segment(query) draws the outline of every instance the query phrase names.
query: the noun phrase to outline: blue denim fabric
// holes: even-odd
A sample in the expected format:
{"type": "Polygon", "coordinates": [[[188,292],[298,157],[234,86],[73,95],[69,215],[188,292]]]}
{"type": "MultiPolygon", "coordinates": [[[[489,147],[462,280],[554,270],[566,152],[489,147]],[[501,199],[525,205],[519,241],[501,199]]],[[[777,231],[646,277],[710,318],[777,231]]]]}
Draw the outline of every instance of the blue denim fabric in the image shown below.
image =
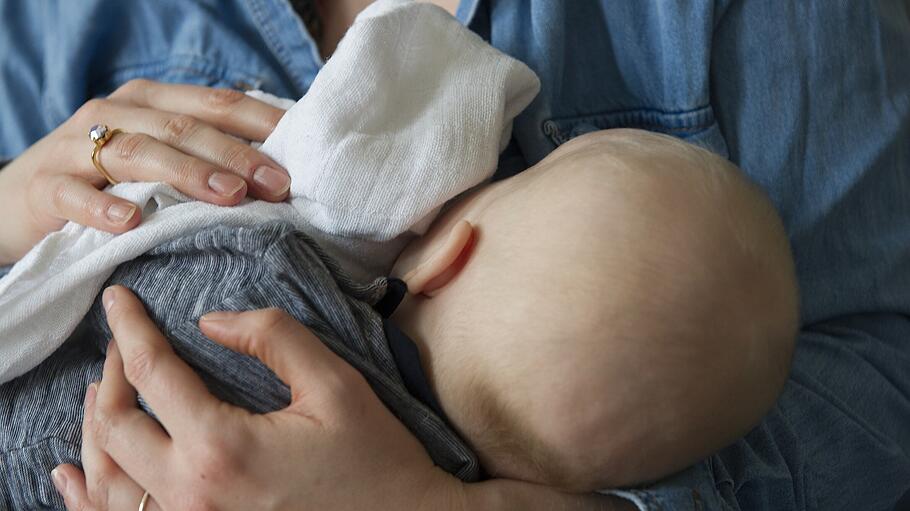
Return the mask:
{"type": "Polygon", "coordinates": [[[0,160],[11,159],[66,119],[89,98],[108,94],[130,79],[141,77],[157,80],[243,89],[263,89],[283,97],[300,97],[309,86],[321,64],[315,45],[288,2],[276,0],[83,0],[78,1],[58,0],[38,1],[0,0],[0,160]]]}
{"type": "MultiPolygon", "coordinates": [[[[730,158],[767,191],[781,213],[793,244],[802,294],[802,328],[791,378],[776,406],[748,436],[687,471],[633,494],[642,509],[891,509],[910,485],[910,112],[910,6],[906,0],[697,1],[655,0],[463,0],[458,17],[497,47],[529,64],[542,78],[541,96],[516,121],[513,141],[501,163],[500,176],[520,171],[571,138],[598,129],[633,127],[673,134],[730,158]]],[[[311,39],[284,0],[43,1],[0,0],[0,159],[14,156],[73,112],[87,98],[108,93],[125,80],[136,77],[234,87],[258,87],[282,96],[299,96],[307,89],[320,65],[311,39]]]]}

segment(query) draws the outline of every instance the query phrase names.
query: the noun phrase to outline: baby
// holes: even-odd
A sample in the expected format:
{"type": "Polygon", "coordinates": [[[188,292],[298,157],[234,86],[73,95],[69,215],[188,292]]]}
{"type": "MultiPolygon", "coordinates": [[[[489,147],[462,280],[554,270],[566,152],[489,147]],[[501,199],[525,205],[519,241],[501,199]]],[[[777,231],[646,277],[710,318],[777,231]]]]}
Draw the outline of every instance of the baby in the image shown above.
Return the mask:
{"type": "MultiPolygon", "coordinates": [[[[781,222],[766,197],[724,159],[669,137],[629,129],[585,135],[560,147],[536,166],[511,178],[480,187],[451,203],[422,237],[410,242],[393,266],[409,293],[395,293],[393,279],[378,287],[355,285],[310,239],[281,224],[252,228],[219,228],[169,243],[118,269],[110,281],[135,289],[176,349],[220,397],[260,413],[287,405],[287,389],[264,365],[207,341],[196,327],[199,316],[211,310],[242,310],[276,305],[287,310],[363,374],[380,397],[422,441],[437,464],[469,481],[479,477],[472,450],[488,474],[583,491],[644,483],[669,474],[718,449],[745,433],[771,406],[785,380],[796,329],[797,301],[793,264],[781,222]],[[162,269],[180,278],[162,280],[162,269]],[[393,316],[384,321],[372,306],[393,316]],[[412,340],[420,356],[408,351],[412,340]]],[[[79,393],[99,376],[108,332],[100,303],[95,304],[83,327],[84,342],[70,342],[37,369],[1,388],[20,429],[42,442],[3,455],[11,473],[22,473],[29,462],[36,473],[78,459],[79,393]],[[31,422],[23,425],[21,409],[38,394],[45,409],[30,408],[31,422]]]]}
{"type": "MultiPolygon", "coordinates": [[[[359,261],[339,258],[362,241],[341,236],[312,239],[287,222],[220,226],[180,236],[119,267],[108,281],[134,289],[181,356],[197,369],[216,395],[260,413],[287,404],[287,388],[262,364],[219,347],[202,336],[195,323],[207,311],[282,307],[313,330],[329,347],[362,372],[384,403],[416,434],[437,464],[468,481],[481,477],[475,452],[488,473],[584,491],[651,480],[676,470],[741,435],[770,406],[785,377],[795,329],[796,303],[792,263],[781,225],[768,201],[724,160],[670,138],[639,132],[622,131],[585,136],[560,148],[540,164],[508,180],[479,187],[452,202],[433,220],[433,203],[406,217],[431,226],[421,238],[395,236],[379,258],[391,257],[393,278],[369,282],[348,276],[359,261]]],[[[71,340],[36,368],[0,388],[0,435],[4,468],[16,476],[1,481],[0,502],[17,507],[55,506],[53,490],[26,493],[15,481],[42,479],[55,464],[78,459],[81,391],[99,377],[108,331],[97,300],[71,340]]],[[[294,176],[320,190],[347,190],[346,204],[362,201],[374,188],[357,185],[363,174],[331,176],[338,166],[326,165],[327,174],[294,176]],[[352,183],[352,188],[319,188],[321,182],[334,179],[352,183]]],[[[495,135],[529,100],[526,86],[508,92],[495,135]]],[[[333,212],[302,194],[297,205],[325,222],[333,212]]],[[[399,134],[376,146],[377,163],[398,152],[383,152],[409,141],[399,134]]],[[[339,90],[323,73],[311,92],[339,90]]],[[[380,126],[358,125],[358,137],[396,125],[385,122],[380,126]]],[[[415,122],[399,106],[394,112],[403,129],[415,122]]],[[[352,119],[328,118],[326,131],[351,124],[352,119]]],[[[445,139],[438,139],[439,154],[452,154],[445,139]]],[[[337,52],[341,56],[359,40],[353,38],[337,52]]],[[[337,106],[329,112],[357,112],[337,106]]],[[[376,219],[397,211],[376,211],[376,219]]],[[[510,64],[513,74],[528,74],[510,64]]]]}
{"type": "Polygon", "coordinates": [[[448,419],[468,441],[489,473],[582,491],[644,483],[675,472],[743,435],[771,406],[786,380],[797,327],[797,296],[794,267],[783,225],[767,198],[726,160],[670,137],[632,130],[614,130],[585,135],[560,147],[538,165],[518,175],[475,191],[451,206],[424,237],[410,244],[396,263],[393,274],[402,276],[411,292],[391,318],[419,344],[423,363],[448,419]]]}

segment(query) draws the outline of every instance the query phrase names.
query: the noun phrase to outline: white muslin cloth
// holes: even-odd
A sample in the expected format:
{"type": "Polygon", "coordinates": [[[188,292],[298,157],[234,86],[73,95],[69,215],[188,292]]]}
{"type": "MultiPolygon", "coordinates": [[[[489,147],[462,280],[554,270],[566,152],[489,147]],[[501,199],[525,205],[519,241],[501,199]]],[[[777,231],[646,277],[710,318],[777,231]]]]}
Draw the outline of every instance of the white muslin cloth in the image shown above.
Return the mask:
{"type": "Polygon", "coordinates": [[[235,207],[220,207],[191,200],[164,183],[125,183],[110,187],[109,192],[141,205],[144,223],[126,234],[114,235],[72,223],[42,240],[0,282],[0,384],[13,379],[39,364],[70,336],[116,267],[167,241],[217,225],[248,226],[276,220],[290,222],[316,239],[354,278],[367,279],[387,273],[401,249],[415,235],[423,234],[445,201],[488,179],[496,168],[498,157],[511,135],[512,119],[529,104],[539,90],[538,78],[527,66],[497,51],[440,8],[410,0],[379,0],[360,14],[305,96],[298,102],[253,95],[290,108],[260,149],[289,171],[292,181],[289,201],[279,204],[247,200],[235,207]]]}

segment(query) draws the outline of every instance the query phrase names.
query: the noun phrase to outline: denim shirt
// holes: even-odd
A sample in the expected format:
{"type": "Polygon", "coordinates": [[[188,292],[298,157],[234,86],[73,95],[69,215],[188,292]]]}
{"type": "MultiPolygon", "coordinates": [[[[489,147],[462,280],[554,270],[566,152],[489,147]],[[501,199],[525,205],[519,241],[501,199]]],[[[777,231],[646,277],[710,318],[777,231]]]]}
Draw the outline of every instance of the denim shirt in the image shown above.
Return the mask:
{"type": "MultiPolygon", "coordinates": [[[[623,127],[641,128],[678,136],[729,158],[765,189],[782,215],[793,245],[801,288],[802,328],[790,378],[776,406],[756,428],[734,444],[685,471],[648,487],[623,492],[643,509],[889,509],[910,485],[910,264],[910,7],[905,0],[856,1],[802,0],[798,2],[632,0],[463,0],[457,12],[460,20],[499,49],[527,63],[542,79],[542,93],[515,122],[513,140],[500,162],[500,178],[532,165],[565,141],[590,131],[623,127]]],[[[105,95],[133,77],[243,89],[258,88],[283,97],[301,97],[321,66],[316,46],[286,0],[42,0],[0,0],[0,161],[14,157],[67,118],[88,98],[105,95]]]]}

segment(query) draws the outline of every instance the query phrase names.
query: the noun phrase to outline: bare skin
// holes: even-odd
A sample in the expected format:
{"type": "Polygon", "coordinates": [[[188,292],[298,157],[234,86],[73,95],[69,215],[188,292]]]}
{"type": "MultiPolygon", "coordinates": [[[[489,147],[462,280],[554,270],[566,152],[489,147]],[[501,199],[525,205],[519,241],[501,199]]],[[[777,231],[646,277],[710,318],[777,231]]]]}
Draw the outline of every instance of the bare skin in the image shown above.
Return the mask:
{"type": "Polygon", "coordinates": [[[124,233],[141,223],[141,213],[136,205],[102,191],[108,183],[94,167],[90,157],[93,144],[87,135],[91,126],[102,121],[126,132],[113,136],[99,153],[100,162],[117,181],[166,181],[184,193],[203,201],[226,206],[235,205],[248,194],[263,200],[280,201],[286,198],[290,184],[287,172],[266,156],[235,137],[262,142],[285,112],[236,91],[185,85],[162,84],[143,80],[135,80],[125,84],[107,98],[88,101],[73,116],[10,163],[0,174],[0,217],[6,220],[0,244],[0,265],[16,261],[47,234],[61,228],[68,220],[109,232],[124,233]]]}
{"type": "Polygon", "coordinates": [[[451,203],[425,234],[407,246],[391,272],[405,281],[410,291],[391,319],[418,344],[425,370],[449,421],[472,446],[489,474],[579,491],[639,485],[665,477],[722,448],[751,429],[774,403],[786,379],[797,327],[797,293],[792,258],[783,227],[768,199],[724,159],[664,135],[618,128],[579,136],[555,149],[545,159],[516,176],[480,187],[451,203]],[[656,282],[663,297],[680,296],[677,302],[654,296],[656,282]],[[649,376],[638,373],[646,363],[649,376]]]}

